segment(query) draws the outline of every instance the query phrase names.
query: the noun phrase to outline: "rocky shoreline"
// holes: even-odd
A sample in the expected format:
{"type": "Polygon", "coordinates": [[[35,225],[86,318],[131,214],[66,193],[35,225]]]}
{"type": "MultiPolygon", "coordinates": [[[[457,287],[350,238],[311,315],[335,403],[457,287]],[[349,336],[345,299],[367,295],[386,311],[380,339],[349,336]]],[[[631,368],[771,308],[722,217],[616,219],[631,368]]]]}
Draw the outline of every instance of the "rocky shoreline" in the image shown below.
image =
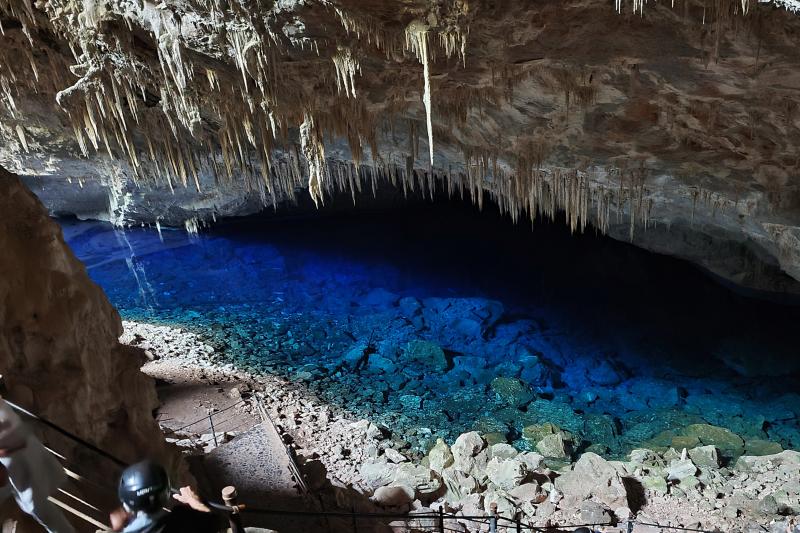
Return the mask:
{"type": "Polygon", "coordinates": [[[534,525],[614,522],[626,520],[635,514],[637,521],[728,532],[786,531],[787,517],[800,513],[800,453],[788,450],[761,456],[742,455],[732,462],[725,459],[736,438],[730,431],[706,424],[689,425],[683,435],[673,436],[671,446],[632,450],[624,459],[610,461],[588,450],[570,462],[568,432],[550,423],[528,429],[538,433],[535,451],[518,449],[489,432],[468,431],[449,443],[432,434],[433,446],[424,454],[412,449],[411,444],[389,428],[358,417],[324,401],[301,383],[265,373],[247,373],[230,364],[197,334],[176,327],[124,321],[125,332],[122,341],[147,349],[153,359],[201,369],[214,384],[234,378],[263,393],[267,406],[301,458],[323,462],[330,482],[355,489],[383,507],[397,511],[439,509],[462,515],[484,514],[494,502],[503,517],[517,516],[534,525]]]}

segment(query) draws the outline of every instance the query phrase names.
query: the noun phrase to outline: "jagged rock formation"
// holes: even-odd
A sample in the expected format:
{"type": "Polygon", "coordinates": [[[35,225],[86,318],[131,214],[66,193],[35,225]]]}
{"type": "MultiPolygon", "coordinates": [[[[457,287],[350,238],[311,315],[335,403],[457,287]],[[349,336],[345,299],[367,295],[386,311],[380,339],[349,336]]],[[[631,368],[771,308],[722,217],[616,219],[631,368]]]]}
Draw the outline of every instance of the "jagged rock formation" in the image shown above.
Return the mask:
{"type": "Polygon", "coordinates": [[[0,161],[22,174],[53,211],[131,222],[181,223],[246,212],[295,198],[304,186],[318,205],[337,190],[367,193],[384,180],[407,190],[464,195],[481,205],[486,193],[515,218],[564,213],[573,230],[584,230],[587,224],[650,249],[685,257],[743,286],[797,293],[800,276],[800,190],[796,181],[800,159],[800,59],[797,53],[800,30],[797,1],[693,0],[660,3],[583,0],[529,4],[509,1],[255,0],[180,2],[64,0],[35,3],[1,0],[0,15],[5,34],[0,38],[0,161]]]}
{"type": "MultiPolygon", "coordinates": [[[[158,402],[152,380],[140,372],[139,368],[145,358],[142,351],[118,343],[122,328],[119,316],[100,288],[90,280],[83,265],[74,256],[63,240],[59,226],[49,218],[45,208],[20,180],[0,167],[0,250],[0,371],[4,376],[9,398],[125,460],[133,461],[148,455],[160,459],[176,473],[185,474],[179,455],[167,447],[152,413],[158,402]]],[[[114,487],[114,465],[67,440],[60,440],[58,435],[48,431],[45,440],[70,459],[73,468],[96,480],[108,476],[109,486],[114,487]]]]}

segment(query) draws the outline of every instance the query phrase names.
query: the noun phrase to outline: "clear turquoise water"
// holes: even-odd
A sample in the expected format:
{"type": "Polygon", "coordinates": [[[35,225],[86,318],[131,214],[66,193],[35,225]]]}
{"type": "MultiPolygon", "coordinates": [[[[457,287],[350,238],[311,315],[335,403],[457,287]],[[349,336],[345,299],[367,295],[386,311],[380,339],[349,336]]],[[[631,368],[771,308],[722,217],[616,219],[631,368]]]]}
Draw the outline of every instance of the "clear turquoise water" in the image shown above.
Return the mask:
{"type": "Polygon", "coordinates": [[[460,204],[294,220],[258,218],[222,223],[194,238],[181,231],[137,228],[119,232],[104,224],[62,220],[67,240],[124,318],[174,324],[199,332],[227,359],[243,367],[290,376],[305,383],[330,403],[387,425],[396,437],[423,451],[437,435],[449,439],[468,429],[502,433],[519,447],[531,446],[520,438],[523,426],[550,421],[573,434],[576,451],[594,445],[614,456],[645,443],[662,445],[693,422],[726,427],[747,441],[768,440],[800,450],[798,377],[800,368],[796,328],[800,321],[800,308],[746,298],[723,287],[689,265],[592,234],[573,236],[559,224],[515,225],[491,212],[482,214],[460,204]],[[443,348],[444,362],[426,352],[414,341],[427,341],[443,348]],[[512,378],[519,390],[507,393],[496,377],[512,378]]]}

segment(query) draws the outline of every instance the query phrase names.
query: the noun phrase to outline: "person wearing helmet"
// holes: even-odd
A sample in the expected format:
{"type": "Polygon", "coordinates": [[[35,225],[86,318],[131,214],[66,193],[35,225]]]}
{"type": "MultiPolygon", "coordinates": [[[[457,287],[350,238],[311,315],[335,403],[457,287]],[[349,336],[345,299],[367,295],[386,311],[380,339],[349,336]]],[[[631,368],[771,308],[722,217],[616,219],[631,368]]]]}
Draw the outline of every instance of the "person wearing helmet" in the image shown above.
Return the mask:
{"type": "Polygon", "coordinates": [[[168,476],[163,467],[153,461],[143,461],[129,467],[122,473],[118,493],[123,508],[111,513],[112,530],[127,533],[218,533],[220,529],[216,518],[190,487],[183,487],[173,498],[180,503],[167,512],[165,508],[170,501],[171,489],[168,476]]]}

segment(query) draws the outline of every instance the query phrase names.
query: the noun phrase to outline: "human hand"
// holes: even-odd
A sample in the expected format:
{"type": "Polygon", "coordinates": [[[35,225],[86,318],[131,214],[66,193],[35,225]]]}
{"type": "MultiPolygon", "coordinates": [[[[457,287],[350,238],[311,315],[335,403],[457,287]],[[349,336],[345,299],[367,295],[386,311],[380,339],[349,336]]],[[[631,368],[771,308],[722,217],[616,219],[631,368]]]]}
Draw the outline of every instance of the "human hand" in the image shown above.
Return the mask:
{"type": "Polygon", "coordinates": [[[131,515],[122,508],[120,507],[111,512],[109,516],[110,521],[111,525],[112,531],[121,531],[125,526],[131,515]]]}
{"type": "Polygon", "coordinates": [[[173,494],[174,499],[188,506],[197,511],[204,512],[210,512],[209,507],[205,505],[191,487],[187,486],[181,488],[179,494],[173,494]]]}

